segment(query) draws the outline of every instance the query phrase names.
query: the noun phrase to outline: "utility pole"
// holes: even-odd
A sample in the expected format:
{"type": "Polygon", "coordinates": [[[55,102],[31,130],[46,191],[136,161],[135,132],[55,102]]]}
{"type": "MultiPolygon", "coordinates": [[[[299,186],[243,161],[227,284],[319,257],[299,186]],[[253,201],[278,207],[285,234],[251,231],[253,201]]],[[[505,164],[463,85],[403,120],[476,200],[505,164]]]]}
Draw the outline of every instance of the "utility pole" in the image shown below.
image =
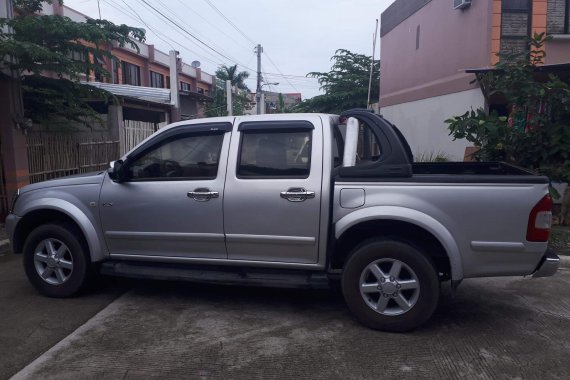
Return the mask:
{"type": "Polygon", "coordinates": [[[169,61],[170,81],[171,103],[172,108],[171,113],[171,122],[175,122],[180,121],[180,101],[179,92],[178,69],[178,56],[179,52],[174,50],[169,50],[169,61]]]}
{"type": "Polygon", "coordinates": [[[233,115],[233,110],[232,93],[232,89],[231,80],[227,80],[226,83],[227,106],[228,117],[233,115]]]}
{"type": "Polygon", "coordinates": [[[256,48],[257,58],[257,78],[256,99],[256,110],[257,110],[256,114],[259,115],[260,113],[261,107],[260,109],[261,103],[261,84],[262,80],[261,71],[261,54],[263,51],[262,45],[258,44],[256,48]]]}

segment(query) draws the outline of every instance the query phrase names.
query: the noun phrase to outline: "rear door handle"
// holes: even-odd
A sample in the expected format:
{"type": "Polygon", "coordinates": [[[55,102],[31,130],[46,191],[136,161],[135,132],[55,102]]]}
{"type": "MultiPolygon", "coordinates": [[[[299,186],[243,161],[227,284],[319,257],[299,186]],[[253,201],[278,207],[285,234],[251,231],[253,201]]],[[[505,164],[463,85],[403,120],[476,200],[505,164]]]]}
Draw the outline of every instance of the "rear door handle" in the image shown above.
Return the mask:
{"type": "Polygon", "coordinates": [[[214,191],[210,191],[210,189],[206,188],[198,188],[193,191],[188,192],[187,195],[188,197],[193,199],[196,201],[203,202],[208,201],[213,198],[218,198],[219,196],[219,192],[214,191]]]}
{"type": "Polygon", "coordinates": [[[315,191],[308,191],[303,188],[289,188],[288,190],[280,193],[280,197],[286,199],[291,202],[302,202],[306,200],[306,199],[310,199],[315,198],[315,191]]]}

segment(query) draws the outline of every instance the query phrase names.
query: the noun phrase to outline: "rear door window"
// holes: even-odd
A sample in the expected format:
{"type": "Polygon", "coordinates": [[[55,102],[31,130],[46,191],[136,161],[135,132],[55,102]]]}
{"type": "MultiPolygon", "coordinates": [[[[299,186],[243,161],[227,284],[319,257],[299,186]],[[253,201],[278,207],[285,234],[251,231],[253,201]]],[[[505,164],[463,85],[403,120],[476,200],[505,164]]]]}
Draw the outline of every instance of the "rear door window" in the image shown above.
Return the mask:
{"type": "Polygon", "coordinates": [[[263,130],[249,130],[242,133],[237,174],[238,178],[305,178],[309,177],[311,152],[312,130],[269,131],[263,130]]]}

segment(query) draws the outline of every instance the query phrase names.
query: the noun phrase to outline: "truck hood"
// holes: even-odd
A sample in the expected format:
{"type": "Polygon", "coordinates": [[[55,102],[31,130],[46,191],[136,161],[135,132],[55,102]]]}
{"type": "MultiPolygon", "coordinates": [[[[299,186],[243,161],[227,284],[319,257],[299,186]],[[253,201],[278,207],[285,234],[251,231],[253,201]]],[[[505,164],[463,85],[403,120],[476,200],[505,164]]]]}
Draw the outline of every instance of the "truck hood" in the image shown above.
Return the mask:
{"type": "Polygon", "coordinates": [[[98,184],[102,183],[106,171],[97,171],[97,172],[83,173],[45,181],[28,185],[20,189],[20,193],[23,193],[36,190],[55,187],[89,184],[98,184]]]}

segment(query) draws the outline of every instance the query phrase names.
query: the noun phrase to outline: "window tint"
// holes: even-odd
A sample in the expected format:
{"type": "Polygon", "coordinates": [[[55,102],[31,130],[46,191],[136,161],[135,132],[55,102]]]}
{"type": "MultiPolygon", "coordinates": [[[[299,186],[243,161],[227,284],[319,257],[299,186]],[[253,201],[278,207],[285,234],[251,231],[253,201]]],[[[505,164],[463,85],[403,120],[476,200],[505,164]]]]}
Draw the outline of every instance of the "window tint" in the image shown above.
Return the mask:
{"type": "Polygon", "coordinates": [[[269,177],[300,178],[305,178],[309,175],[310,167],[311,139],[311,131],[270,132],[264,131],[244,131],[242,137],[238,170],[237,175],[244,178],[269,177]]]}
{"type": "Polygon", "coordinates": [[[164,143],[148,152],[129,165],[128,174],[131,179],[135,180],[188,179],[212,179],[216,178],[220,153],[224,134],[210,134],[208,135],[190,135],[180,136],[173,140],[164,143]]]}

